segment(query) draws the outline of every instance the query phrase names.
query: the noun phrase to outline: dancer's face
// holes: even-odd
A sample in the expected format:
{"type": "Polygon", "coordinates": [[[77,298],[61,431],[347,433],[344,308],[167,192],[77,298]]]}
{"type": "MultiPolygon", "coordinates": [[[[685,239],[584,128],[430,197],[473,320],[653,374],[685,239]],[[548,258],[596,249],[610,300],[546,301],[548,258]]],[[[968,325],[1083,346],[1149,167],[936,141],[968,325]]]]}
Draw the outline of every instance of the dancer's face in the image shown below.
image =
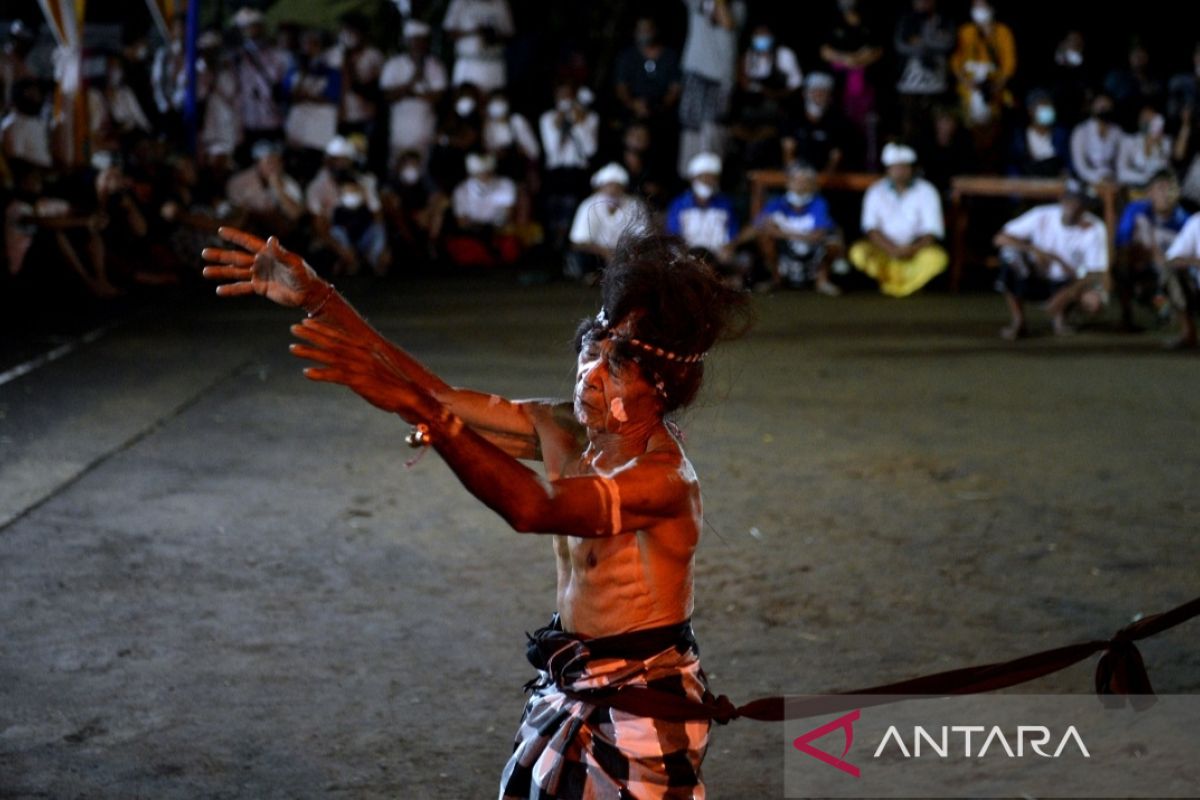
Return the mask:
{"type": "Polygon", "coordinates": [[[617,339],[629,335],[629,326],[622,324],[608,331],[589,334],[583,340],[577,363],[577,373],[574,395],[574,409],[577,420],[590,430],[611,433],[619,433],[659,415],[660,403],[654,389],[646,379],[638,365],[630,359],[621,357],[617,352],[617,339]]]}

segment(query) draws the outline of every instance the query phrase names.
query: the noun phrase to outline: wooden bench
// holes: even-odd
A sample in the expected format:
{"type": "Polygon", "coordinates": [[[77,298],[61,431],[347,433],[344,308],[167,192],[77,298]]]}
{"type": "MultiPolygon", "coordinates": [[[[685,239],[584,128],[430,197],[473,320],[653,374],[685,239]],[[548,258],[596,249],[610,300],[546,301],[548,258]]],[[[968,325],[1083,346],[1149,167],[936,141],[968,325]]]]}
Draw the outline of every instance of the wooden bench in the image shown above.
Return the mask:
{"type": "MultiPolygon", "coordinates": [[[[1060,179],[973,175],[964,175],[952,178],[947,222],[950,233],[950,289],[955,292],[959,290],[966,259],[966,233],[969,222],[969,211],[963,201],[969,197],[1006,197],[1026,200],[1051,202],[1060,197],[1066,182],[1060,179]]],[[[748,173],[751,198],[751,219],[755,219],[765,205],[768,192],[786,187],[786,173],[781,170],[753,170],[748,173]]],[[[871,173],[828,173],[819,176],[821,190],[862,193],[884,176],[871,173]]],[[[1095,187],[1103,205],[1103,215],[1109,238],[1111,264],[1118,218],[1119,188],[1113,185],[1100,185],[1095,187]]]]}

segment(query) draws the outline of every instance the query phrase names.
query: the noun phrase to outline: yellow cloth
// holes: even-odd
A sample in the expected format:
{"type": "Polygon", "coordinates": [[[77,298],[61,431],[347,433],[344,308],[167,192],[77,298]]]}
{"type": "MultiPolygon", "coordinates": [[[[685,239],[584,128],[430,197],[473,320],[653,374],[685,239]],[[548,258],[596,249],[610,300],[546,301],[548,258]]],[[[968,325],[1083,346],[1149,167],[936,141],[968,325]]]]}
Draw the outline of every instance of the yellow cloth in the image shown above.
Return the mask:
{"type": "Polygon", "coordinates": [[[969,120],[970,98],[975,85],[967,66],[972,63],[989,64],[993,70],[989,79],[993,87],[1005,87],[1002,91],[992,91],[988,103],[995,117],[1003,106],[1012,106],[1012,98],[1006,87],[1014,75],[1017,67],[1017,55],[1015,39],[1010,28],[1006,24],[995,22],[986,35],[980,27],[972,23],[963,24],[958,31],[958,45],[950,60],[950,68],[959,80],[958,91],[969,120]]]}
{"type": "Polygon", "coordinates": [[[944,249],[936,245],[929,245],[921,249],[911,258],[904,260],[891,258],[881,248],[866,240],[858,241],[850,250],[849,259],[854,266],[879,282],[881,292],[894,297],[903,297],[914,293],[946,269],[949,259],[944,249]]]}

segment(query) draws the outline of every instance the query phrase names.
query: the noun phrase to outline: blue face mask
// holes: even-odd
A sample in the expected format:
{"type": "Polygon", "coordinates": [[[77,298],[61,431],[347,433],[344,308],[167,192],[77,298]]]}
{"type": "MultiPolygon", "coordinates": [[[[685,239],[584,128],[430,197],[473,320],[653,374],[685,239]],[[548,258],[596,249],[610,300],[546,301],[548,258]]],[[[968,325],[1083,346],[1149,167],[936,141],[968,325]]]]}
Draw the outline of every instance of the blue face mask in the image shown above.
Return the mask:
{"type": "Polygon", "coordinates": [[[768,35],[755,35],[752,39],[752,45],[755,50],[762,52],[769,51],[773,45],[773,37],[768,35]]]}
{"type": "Polygon", "coordinates": [[[794,207],[801,208],[807,205],[813,199],[813,194],[809,193],[801,193],[789,190],[786,194],[786,198],[790,205],[794,207]]]}
{"type": "Polygon", "coordinates": [[[1037,124],[1046,127],[1052,126],[1056,120],[1056,114],[1054,106],[1045,105],[1041,105],[1036,108],[1034,117],[1037,124]]]}

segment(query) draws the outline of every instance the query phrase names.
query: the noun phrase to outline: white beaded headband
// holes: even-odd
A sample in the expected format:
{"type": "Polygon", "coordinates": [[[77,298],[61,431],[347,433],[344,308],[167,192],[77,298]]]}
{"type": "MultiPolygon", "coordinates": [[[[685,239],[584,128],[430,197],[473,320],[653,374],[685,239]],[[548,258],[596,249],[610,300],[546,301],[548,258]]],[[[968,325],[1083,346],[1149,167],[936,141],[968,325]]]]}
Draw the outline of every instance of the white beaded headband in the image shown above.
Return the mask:
{"type": "MultiPolygon", "coordinates": [[[[669,361],[687,364],[693,364],[702,361],[705,357],[705,353],[699,353],[687,355],[680,355],[666,349],[640,340],[632,337],[622,337],[628,342],[646,352],[669,361]]],[[[597,314],[595,320],[601,327],[608,328],[609,322],[605,310],[602,308],[597,314]]]]}

